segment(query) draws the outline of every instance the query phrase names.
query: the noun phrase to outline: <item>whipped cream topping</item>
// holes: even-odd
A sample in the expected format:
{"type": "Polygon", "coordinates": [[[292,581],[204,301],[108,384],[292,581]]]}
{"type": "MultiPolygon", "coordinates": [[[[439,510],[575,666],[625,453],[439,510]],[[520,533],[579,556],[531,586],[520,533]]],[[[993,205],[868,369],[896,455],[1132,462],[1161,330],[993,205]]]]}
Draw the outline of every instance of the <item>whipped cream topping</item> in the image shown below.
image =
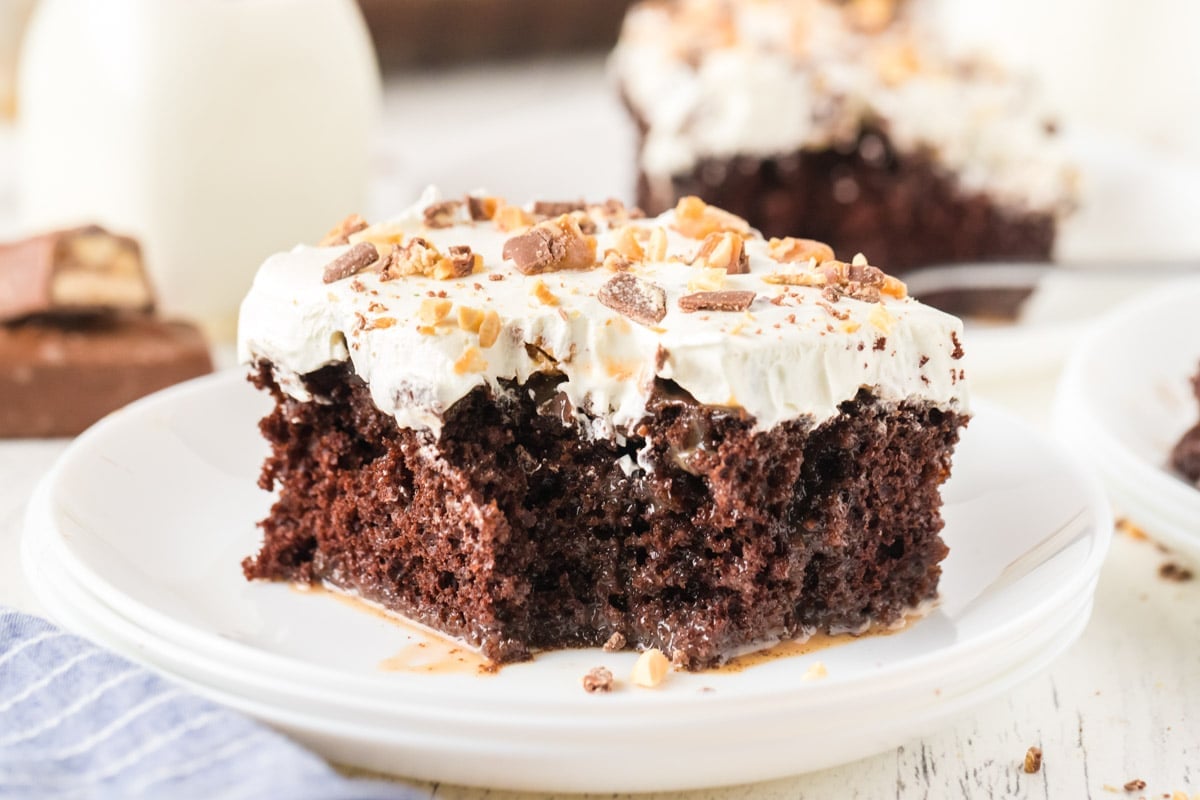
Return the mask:
{"type": "Polygon", "coordinates": [[[752,231],[744,232],[744,275],[692,263],[704,242],[678,231],[675,210],[654,219],[610,220],[593,208],[597,266],[526,276],[502,256],[505,243],[521,231],[500,231],[494,222],[459,218],[447,227],[429,227],[424,211],[439,199],[429,192],[415,205],[385,227],[409,239],[420,236],[442,252],[464,244],[480,257],[472,274],[447,280],[410,274],[386,280],[376,268],[325,283],[325,267],[352,248],[303,246],[269,257],[260,269],[240,311],[239,355],[242,362],[271,361],[282,388],[297,399],[309,400],[300,377],[324,366],[349,360],[379,406],[402,426],[440,433],[444,412],[479,385],[502,393],[501,380],[524,382],[537,372],[557,373],[579,423],[597,437],[623,436],[643,418],[654,378],[669,379],[703,404],[742,409],[753,417],[758,431],[805,416],[817,424],[838,414],[838,406],[866,386],[882,401],[921,400],[966,411],[960,321],[907,297],[882,296],[878,303],[838,296],[819,286],[783,285],[777,275],[814,274],[812,263],[782,263],[774,258],[769,243],[752,231]],[[633,275],[665,298],[665,315],[644,325],[602,301],[603,289],[616,275],[633,275]],[[754,293],[746,310],[683,310],[679,300],[701,288],[754,293]],[[600,264],[606,253],[632,238],[659,243],[660,251],[618,272],[600,264]],[[481,314],[492,317],[491,329],[478,323],[481,314]]]}
{"type": "Polygon", "coordinates": [[[880,127],[899,153],[927,152],[969,192],[987,192],[1000,201],[1021,209],[1059,211],[1068,208],[1073,198],[1075,175],[1047,122],[1050,118],[1031,82],[985,62],[952,56],[920,4],[872,0],[679,0],[673,3],[643,3],[630,10],[610,64],[630,105],[647,127],[640,163],[659,196],[667,196],[671,176],[690,171],[702,157],[781,156],[803,149],[853,148],[863,127],[880,127]]]}

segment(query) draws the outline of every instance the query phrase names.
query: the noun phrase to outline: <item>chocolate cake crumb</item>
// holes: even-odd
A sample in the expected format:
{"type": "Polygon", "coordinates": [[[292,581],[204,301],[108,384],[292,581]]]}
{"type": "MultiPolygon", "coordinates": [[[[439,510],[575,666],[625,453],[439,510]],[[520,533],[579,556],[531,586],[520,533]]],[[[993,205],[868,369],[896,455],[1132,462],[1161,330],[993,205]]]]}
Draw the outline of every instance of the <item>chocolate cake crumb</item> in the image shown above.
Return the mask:
{"type": "Polygon", "coordinates": [[[873,350],[877,351],[881,351],[885,350],[887,345],[887,341],[886,337],[877,337],[873,345],[873,350]]]}
{"type": "Polygon", "coordinates": [[[618,631],[613,633],[603,645],[603,649],[610,652],[619,651],[625,648],[627,643],[625,636],[618,631]]]}
{"type": "Polygon", "coordinates": [[[607,307],[642,325],[651,326],[661,322],[667,312],[665,291],[656,284],[627,273],[623,272],[615,275],[602,286],[597,295],[598,300],[607,307]]]}
{"type": "Polygon", "coordinates": [[[1145,781],[1141,779],[1132,779],[1124,784],[1123,787],[1126,792],[1131,792],[1143,790],[1145,789],[1147,785],[1145,781]]]}
{"type": "Polygon", "coordinates": [[[325,267],[323,277],[324,283],[332,283],[349,277],[361,271],[380,259],[379,253],[374,244],[367,242],[360,242],[336,258],[325,267]]]}
{"type": "Polygon", "coordinates": [[[614,678],[612,672],[603,666],[592,668],[582,679],[582,685],[585,691],[589,693],[607,693],[612,690],[614,683],[614,678]]]}
{"type": "Polygon", "coordinates": [[[714,291],[698,292],[680,297],[678,303],[680,308],[685,312],[690,313],[701,310],[730,311],[746,311],[752,304],[756,294],[752,291],[739,291],[725,290],[723,291],[714,291]]]}
{"type": "Polygon", "coordinates": [[[1042,752],[1040,748],[1032,745],[1026,752],[1023,765],[1024,772],[1028,774],[1033,774],[1040,771],[1042,764],[1042,752]]]}
{"type": "Polygon", "coordinates": [[[953,346],[954,344],[954,349],[951,354],[951,358],[957,360],[961,359],[965,354],[956,332],[952,331],[950,335],[953,346]]]}
{"type": "Polygon", "coordinates": [[[1173,562],[1168,562],[1161,565],[1159,569],[1159,576],[1165,580],[1176,582],[1187,582],[1192,580],[1194,576],[1192,570],[1177,563],[1173,562]]]}

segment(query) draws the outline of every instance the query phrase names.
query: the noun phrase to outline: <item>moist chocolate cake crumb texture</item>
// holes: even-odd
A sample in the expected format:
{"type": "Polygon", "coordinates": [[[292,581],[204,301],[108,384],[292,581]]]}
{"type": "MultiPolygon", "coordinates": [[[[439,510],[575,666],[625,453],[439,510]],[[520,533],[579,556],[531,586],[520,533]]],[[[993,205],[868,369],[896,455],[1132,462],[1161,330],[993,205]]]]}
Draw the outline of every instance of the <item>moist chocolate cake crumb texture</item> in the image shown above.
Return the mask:
{"type": "Polygon", "coordinates": [[[729,158],[706,157],[688,172],[671,176],[670,193],[653,191],[650,177],[640,171],[637,190],[639,205],[653,216],[673,206],[679,196],[694,195],[739,215],[768,236],[783,236],[802,227],[806,235],[828,243],[837,252],[862,252],[898,271],[929,264],[981,261],[1042,261],[1050,259],[1057,229],[1056,216],[1048,211],[1027,211],[997,203],[985,193],[963,191],[954,176],[946,173],[927,153],[897,154],[883,132],[867,130],[860,135],[857,146],[838,149],[802,150],[775,157],[736,156],[729,158]]]}
{"type": "MultiPolygon", "coordinates": [[[[1171,456],[1171,464],[1192,482],[1200,486],[1200,423],[1197,423],[1182,437],[1173,450],[1171,456]]],[[[1200,401],[1200,372],[1193,380],[1193,387],[1197,400],[1200,401]]]]}
{"type": "Polygon", "coordinates": [[[692,670],[720,663],[737,647],[818,630],[851,631],[898,621],[914,606],[934,597],[946,548],[940,539],[939,486],[949,474],[951,452],[966,417],[924,402],[880,403],[866,390],[841,405],[840,414],[815,427],[797,419],[758,433],[744,413],[697,404],[670,382],[657,379],[639,439],[589,439],[564,422],[564,399],[551,376],[540,375],[497,394],[478,387],[448,410],[439,440],[426,431],[402,428],[375,406],[364,382],[345,365],[327,366],[302,378],[316,401],[302,402],[279,389],[270,363],[258,362],[253,382],[273,395],[277,407],[260,425],[273,450],[259,478],[263,489],[279,488],[279,498],[265,522],[263,550],[242,565],[248,578],[331,583],[476,645],[495,662],[523,661],[540,648],[602,646],[618,635],[631,647],[659,647],[679,665],[692,670]],[[649,437],[649,469],[627,475],[619,460],[642,448],[649,437]]]}

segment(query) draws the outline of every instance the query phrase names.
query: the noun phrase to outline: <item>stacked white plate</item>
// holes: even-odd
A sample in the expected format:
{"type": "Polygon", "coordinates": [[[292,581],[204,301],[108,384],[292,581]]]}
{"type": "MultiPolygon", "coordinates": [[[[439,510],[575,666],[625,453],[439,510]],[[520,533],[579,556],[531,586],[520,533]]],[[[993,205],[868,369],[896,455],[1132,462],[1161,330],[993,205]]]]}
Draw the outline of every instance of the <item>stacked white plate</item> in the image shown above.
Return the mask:
{"type": "Polygon", "coordinates": [[[264,720],[341,763],[444,782],[544,791],[642,791],[692,788],[775,778],[862,758],[933,730],[1044,668],[1079,636],[1090,614],[1096,578],[1110,538],[1112,518],[1098,489],[1066,453],[1005,413],[981,403],[956,456],[955,474],[945,489],[946,539],[950,545],[937,608],[899,633],[860,638],[815,652],[775,658],[737,672],[674,673],[656,690],[634,688],[626,680],[635,655],[588,650],[550,652],[487,676],[471,669],[427,672],[391,669],[399,652],[446,647],[434,636],[320,593],[244,581],[238,562],[257,548],[256,524],[271,502],[254,484],[265,449],[254,424],[269,406],[238,374],[225,373],[176,387],[118,412],[78,439],[47,478],[30,507],[23,557],[40,600],[59,622],[171,675],[210,697],[264,720]],[[582,675],[603,663],[621,683],[611,695],[588,695],[579,686],[582,675]],[[828,674],[813,678],[819,660],[828,674]]]}
{"type": "Polygon", "coordinates": [[[1170,452],[1180,436],[1200,418],[1200,412],[1189,381],[1200,368],[1200,278],[1187,279],[1140,296],[1103,319],[1074,353],[1063,375],[1056,400],[1056,420],[1063,437],[1099,472],[1117,509],[1165,544],[1200,558],[1200,492],[1169,467],[1170,452]]]}

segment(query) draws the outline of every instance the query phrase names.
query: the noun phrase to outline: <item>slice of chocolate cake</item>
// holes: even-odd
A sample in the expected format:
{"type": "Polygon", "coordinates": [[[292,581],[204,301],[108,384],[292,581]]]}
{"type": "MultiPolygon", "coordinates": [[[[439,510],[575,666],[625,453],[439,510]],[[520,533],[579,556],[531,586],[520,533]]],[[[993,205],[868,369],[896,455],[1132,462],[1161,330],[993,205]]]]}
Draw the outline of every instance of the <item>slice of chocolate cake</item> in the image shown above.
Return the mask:
{"type": "Polygon", "coordinates": [[[901,283],[858,256],[846,263],[819,241],[759,237],[742,219],[690,197],[654,220],[616,204],[538,203],[522,208],[485,196],[440,202],[429,195],[397,220],[371,226],[351,217],[320,245],[273,256],[262,266],[240,313],[240,353],[256,384],[277,401],[260,428],[273,447],[259,483],[278,492],[259,553],[243,563],[246,577],[333,584],[471,643],[498,662],[526,659],[538,649],[601,645],[611,640],[664,651],[684,669],[710,666],[743,649],[820,631],[853,631],[895,623],[936,593],[944,547],[939,492],[967,412],[959,321],[910,299],[901,283]]]}
{"type": "Polygon", "coordinates": [[[658,0],[638,4],[629,13],[611,63],[622,93],[640,131],[638,200],[651,214],[671,207],[681,195],[697,195],[742,216],[767,235],[782,236],[797,230],[830,243],[838,252],[866,252],[895,270],[940,263],[993,260],[1046,260],[1051,256],[1058,219],[1072,201],[1073,173],[1064,163],[1054,130],[1028,82],[991,64],[951,56],[932,24],[930,3],[919,0],[658,0]]]}
{"type": "MultiPolygon", "coordinates": [[[[1173,450],[1171,456],[1171,464],[1190,481],[1200,487],[1200,423],[1197,423],[1182,437],[1173,450]]],[[[1193,389],[1198,401],[1200,401],[1200,372],[1193,379],[1193,389]]]]}

